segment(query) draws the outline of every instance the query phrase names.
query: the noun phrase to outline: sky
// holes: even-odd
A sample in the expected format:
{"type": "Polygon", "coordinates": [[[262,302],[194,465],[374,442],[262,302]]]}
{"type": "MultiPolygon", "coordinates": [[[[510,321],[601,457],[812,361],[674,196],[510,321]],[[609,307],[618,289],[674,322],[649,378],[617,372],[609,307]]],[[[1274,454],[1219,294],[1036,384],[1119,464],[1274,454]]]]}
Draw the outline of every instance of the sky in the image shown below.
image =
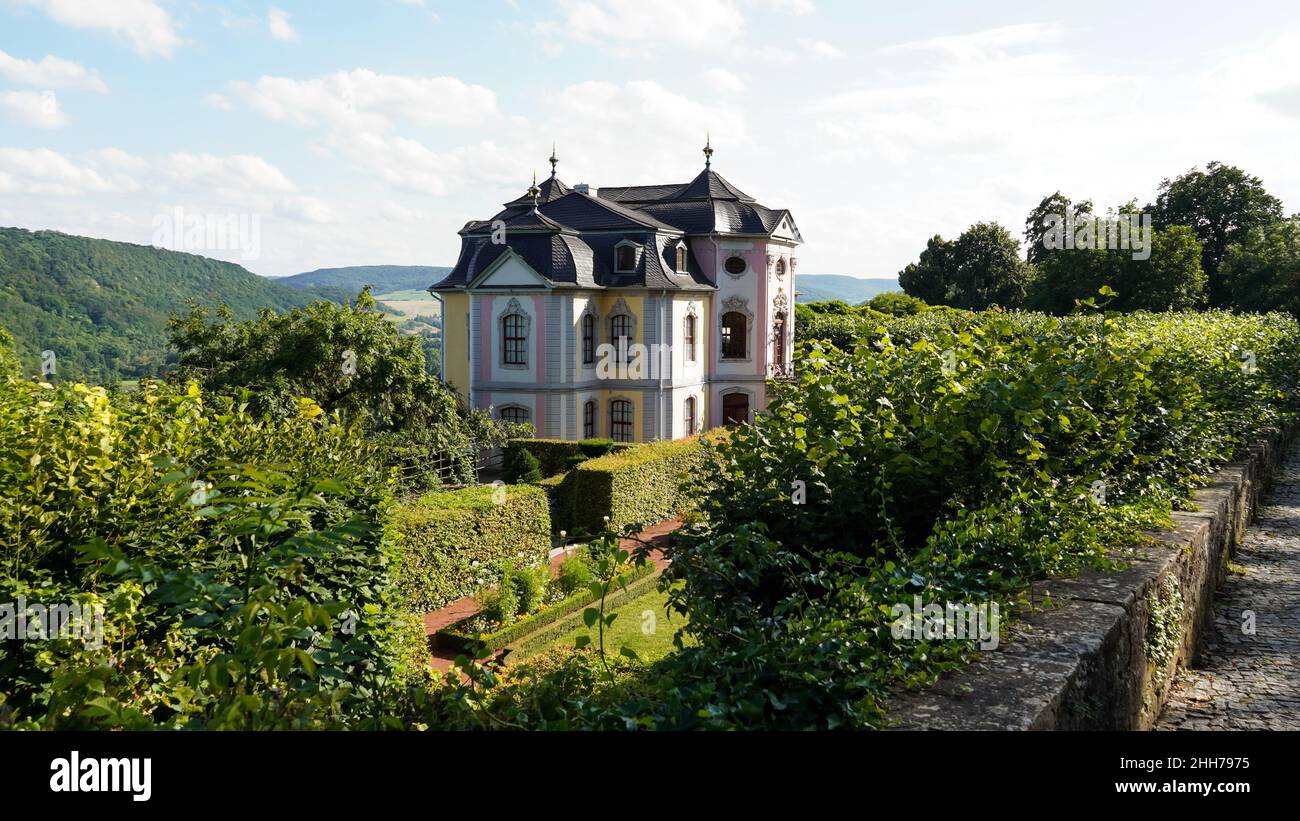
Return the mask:
{"type": "Polygon", "coordinates": [[[1216,159],[1257,174],[1292,214],[1300,205],[1300,2],[1043,3],[810,0],[330,0],[265,3],[206,0],[0,0],[0,224],[194,250],[271,276],[359,263],[453,265],[463,223],[489,217],[548,171],[554,144],[562,180],[599,186],[687,182],[702,169],[706,133],[712,141],[714,169],[768,207],[790,208],[804,238],[798,272],[892,278],[937,234],[951,238],[975,222],[996,221],[1020,236],[1028,210],[1054,190],[1104,207],[1153,200],[1160,181],[1216,159]],[[169,229],[236,215],[239,238],[169,229]]]}

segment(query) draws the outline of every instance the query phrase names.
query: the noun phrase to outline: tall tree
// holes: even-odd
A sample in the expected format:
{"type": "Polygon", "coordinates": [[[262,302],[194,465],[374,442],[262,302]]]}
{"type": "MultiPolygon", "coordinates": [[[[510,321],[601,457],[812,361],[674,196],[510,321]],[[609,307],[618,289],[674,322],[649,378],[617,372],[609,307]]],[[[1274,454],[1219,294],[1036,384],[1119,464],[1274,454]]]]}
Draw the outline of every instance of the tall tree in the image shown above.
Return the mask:
{"type": "Polygon", "coordinates": [[[1232,305],[1240,310],[1253,311],[1286,310],[1300,316],[1300,214],[1288,220],[1281,220],[1250,230],[1241,243],[1230,246],[1221,268],[1225,286],[1230,296],[1232,305]]]}
{"type": "Polygon", "coordinates": [[[918,262],[908,264],[899,275],[899,282],[905,293],[932,305],[945,304],[949,296],[949,286],[952,250],[952,245],[937,234],[927,242],[927,248],[921,252],[918,262]]]}
{"type": "Polygon", "coordinates": [[[1038,265],[1050,254],[1057,250],[1061,250],[1060,245],[1049,240],[1049,235],[1067,224],[1075,223],[1093,214],[1093,203],[1088,200],[1075,203],[1059,191],[1043,198],[1031,212],[1026,220],[1024,233],[1027,259],[1032,264],[1038,265]]]}
{"type": "Polygon", "coordinates": [[[910,264],[899,274],[899,281],[905,292],[932,305],[943,305],[970,310],[983,310],[993,305],[1021,307],[1034,268],[1020,259],[1020,243],[1003,227],[995,223],[979,223],[964,231],[955,241],[947,242],[937,235],[929,241],[918,262],[910,264]]]}
{"type": "Polygon", "coordinates": [[[1261,180],[1236,167],[1210,161],[1204,172],[1197,168],[1171,180],[1167,178],[1160,183],[1156,204],[1151,207],[1155,226],[1161,229],[1181,224],[1191,227],[1203,245],[1202,267],[1207,276],[1210,302],[1215,305],[1228,305],[1228,292],[1218,272],[1230,244],[1242,241],[1250,230],[1281,218],[1283,214],[1281,201],[1266,191],[1261,180]]]}

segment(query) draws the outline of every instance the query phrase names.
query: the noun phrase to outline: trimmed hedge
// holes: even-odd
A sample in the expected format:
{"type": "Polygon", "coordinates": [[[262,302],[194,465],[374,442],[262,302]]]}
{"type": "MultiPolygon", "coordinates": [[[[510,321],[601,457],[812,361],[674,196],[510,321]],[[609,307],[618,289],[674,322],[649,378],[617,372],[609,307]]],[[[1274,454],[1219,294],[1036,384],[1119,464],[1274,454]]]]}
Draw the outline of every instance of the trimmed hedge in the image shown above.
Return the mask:
{"type": "MultiPolygon", "coordinates": [[[[598,599],[588,589],[583,589],[525,619],[520,620],[482,638],[462,632],[458,629],[463,622],[458,622],[436,633],[439,643],[452,649],[462,649],[477,641],[481,642],[484,655],[490,654],[522,639],[528,639],[524,646],[533,647],[537,642],[533,634],[551,625],[564,621],[564,629],[554,633],[551,637],[562,635],[572,629],[565,618],[579,613],[598,599]]],[[[659,577],[654,564],[649,563],[635,567],[626,574],[627,591],[617,584],[612,586],[606,601],[607,612],[615,603],[623,601],[632,592],[640,592],[646,586],[638,583],[652,576],[659,577]]]]}
{"type": "Polygon", "coordinates": [[[546,493],[528,485],[505,487],[486,485],[458,490],[432,493],[395,508],[393,520],[402,537],[400,545],[401,560],[396,579],[408,609],[418,612],[430,611],[499,581],[499,565],[507,561],[523,568],[549,559],[551,525],[546,493]],[[504,504],[493,503],[493,492],[505,490],[504,504]]]}
{"type": "Polygon", "coordinates": [[[697,436],[689,439],[648,443],[580,463],[557,488],[559,500],[557,514],[571,533],[599,533],[605,528],[604,516],[609,516],[609,526],[616,530],[638,522],[655,522],[681,514],[690,506],[693,497],[681,487],[688,477],[697,473],[703,461],[704,450],[697,436]]]}
{"type": "Polygon", "coordinates": [[[549,439],[519,438],[509,440],[504,447],[504,460],[508,462],[511,458],[512,451],[521,450],[529,452],[539,461],[542,475],[548,477],[565,472],[573,467],[574,461],[598,457],[613,452],[623,451],[634,446],[626,443],[617,443],[607,439],[589,439],[576,441],[549,439]]]}

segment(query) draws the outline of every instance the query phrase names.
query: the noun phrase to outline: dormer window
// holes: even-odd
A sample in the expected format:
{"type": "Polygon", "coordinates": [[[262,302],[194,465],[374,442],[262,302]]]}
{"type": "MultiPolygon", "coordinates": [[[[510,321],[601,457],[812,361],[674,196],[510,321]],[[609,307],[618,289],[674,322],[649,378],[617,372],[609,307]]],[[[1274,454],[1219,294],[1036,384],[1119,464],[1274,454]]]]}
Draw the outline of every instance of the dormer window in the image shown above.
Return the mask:
{"type": "Polygon", "coordinates": [[[615,271],[621,273],[634,273],[637,267],[638,248],[636,244],[629,241],[625,241],[618,244],[615,249],[615,271]]]}
{"type": "Polygon", "coordinates": [[[684,242],[679,242],[676,248],[676,265],[675,270],[679,273],[687,273],[687,249],[684,242]]]}

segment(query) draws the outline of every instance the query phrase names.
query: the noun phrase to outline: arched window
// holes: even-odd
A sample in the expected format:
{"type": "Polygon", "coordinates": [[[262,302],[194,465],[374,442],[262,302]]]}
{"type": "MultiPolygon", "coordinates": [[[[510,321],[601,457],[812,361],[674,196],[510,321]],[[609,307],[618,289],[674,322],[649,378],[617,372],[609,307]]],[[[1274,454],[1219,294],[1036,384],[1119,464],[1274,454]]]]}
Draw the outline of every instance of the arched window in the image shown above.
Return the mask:
{"type": "Polygon", "coordinates": [[[507,365],[527,365],[526,322],[526,317],[520,314],[508,314],[502,318],[503,356],[503,363],[507,365]]]}
{"type": "Polygon", "coordinates": [[[620,245],[616,248],[616,272],[632,272],[636,270],[637,264],[637,250],[635,246],[630,244],[620,245]]]}
{"type": "Polygon", "coordinates": [[[617,442],[633,442],[633,422],[634,416],[633,407],[631,401],[615,399],[610,402],[610,437],[617,442]]]}
{"type": "Polygon", "coordinates": [[[676,271],[680,273],[687,273],[687,250],[685,244],[683,243],[677,246],[676,253],[676,271]]]}
{"type": "Polygon", "coordinates": [[[745,314],[735,311],[731,311],[723,314],[721,321],[721,355],[723,359],[744,359],[747,355],[747,319],[745,314]]]}
{"type": "Polygon", "coordinates": [[[725,393],[722,398],[723,423],[729,425],[749,422],[749,396],[739,392],[725,393]]]}
{"type": "Polygon", "coordinates": [[[500,420],[512,424],[524,424],[530,421],[530,413],[527,408],[519,406],[507,406],[499,409],[498,415],[500,420]]]}
{"type": "Polygon", "coordinates": [[[694,396],[686,397],[684,410],[685,428],[686,435],[694,435],[696,432],[696,400],[694,396]]]}
{"type": "Polygon", "coordinates": [[[631,346],[633,342],[632,319],[629,315],[620,313],[610,317],[610,342],[614,347],[618,357],[618,352],[622,352],[624,362],[631,360],[631,346]]]}
{"type": "Polygon", "coordinates": [[[584,403],[583,412],[583,437],[587,439],[595,438],[596,434],[596,423],[597,403],[593,400],[589,400],[584,403]]]}
{"type": "Polygon", "coordinates": [[[786,314],[782,311],[775,314],[773,325],[773,364],[779,368],[784,368],[786,361],[786,314]]]}
{"type": "Polygon", "coordinates": [[[582,361],[584,365],[594,364],[595,360],[596,330],[596,321],[594,316],[588,313],[583,316],[581,321],[582,337],[582,361]]]}
{"type": "Polygon", "coordinates": [[[686,315],[684,323],[684,349],[685,361],[693,363],[696,359],[696,317],[693,315],[686,315]]]}

